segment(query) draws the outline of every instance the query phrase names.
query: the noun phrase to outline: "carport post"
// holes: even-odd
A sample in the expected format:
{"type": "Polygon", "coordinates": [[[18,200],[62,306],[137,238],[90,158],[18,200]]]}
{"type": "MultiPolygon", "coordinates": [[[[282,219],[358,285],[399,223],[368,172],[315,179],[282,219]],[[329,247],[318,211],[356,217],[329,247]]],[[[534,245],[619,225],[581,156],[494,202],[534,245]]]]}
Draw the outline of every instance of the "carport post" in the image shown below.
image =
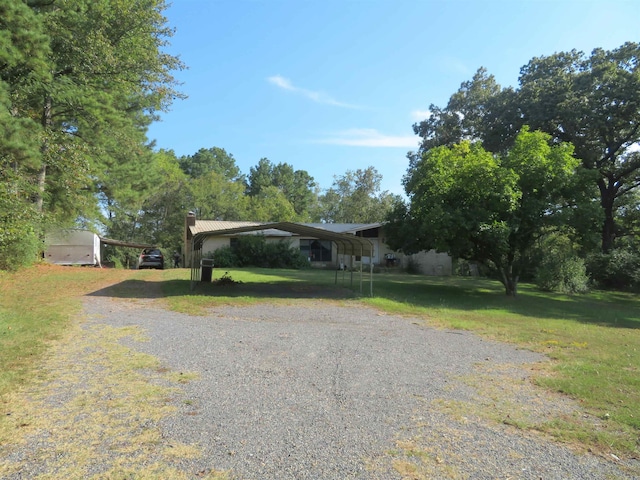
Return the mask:
{"type": "Polygon", "coordinates": [[[370,297],[373,297],[373,250],[371,251],[372,255],[370,258],[370,297]]]}
{"type": "Polygon", "coordinates": [[[363,291],[363,266],[364,248],[362,244],[361,247],[361,253],[360,258],[361,256],[360,267],[360,292],[362,295],[363,291]]]}
{"type": "Polygon", "coordinates": [[[351,245],[350,264],[350,288],[353,288],[353,265],[354,253],[353,245],[351,245]]]}

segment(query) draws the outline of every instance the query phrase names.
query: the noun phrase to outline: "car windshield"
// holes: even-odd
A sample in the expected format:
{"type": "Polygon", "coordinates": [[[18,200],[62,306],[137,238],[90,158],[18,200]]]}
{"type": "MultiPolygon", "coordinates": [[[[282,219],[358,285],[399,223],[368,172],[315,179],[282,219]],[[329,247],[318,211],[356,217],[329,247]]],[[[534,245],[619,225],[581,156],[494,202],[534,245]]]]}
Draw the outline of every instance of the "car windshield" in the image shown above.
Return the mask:
{"type": "Polygon", "coordinates": [[[159,249],[145,249],[144,251],[143,249],[142,255],[151,255],[160,256],[162,255],[159,249]]]}

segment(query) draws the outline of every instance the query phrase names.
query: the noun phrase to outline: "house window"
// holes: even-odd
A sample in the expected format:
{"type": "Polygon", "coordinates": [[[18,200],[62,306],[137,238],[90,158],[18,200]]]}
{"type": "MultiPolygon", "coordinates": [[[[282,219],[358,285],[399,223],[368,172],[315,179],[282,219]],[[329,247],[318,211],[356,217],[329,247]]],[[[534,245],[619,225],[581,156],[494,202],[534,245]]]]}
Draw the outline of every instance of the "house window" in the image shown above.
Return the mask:
{"type": "Polygon", "coordinates": [[[332,262],[332,245],[331,241],[308,239],[300,239],[300,250],[303,255],[307,257],[313,262],[332,262]]]}

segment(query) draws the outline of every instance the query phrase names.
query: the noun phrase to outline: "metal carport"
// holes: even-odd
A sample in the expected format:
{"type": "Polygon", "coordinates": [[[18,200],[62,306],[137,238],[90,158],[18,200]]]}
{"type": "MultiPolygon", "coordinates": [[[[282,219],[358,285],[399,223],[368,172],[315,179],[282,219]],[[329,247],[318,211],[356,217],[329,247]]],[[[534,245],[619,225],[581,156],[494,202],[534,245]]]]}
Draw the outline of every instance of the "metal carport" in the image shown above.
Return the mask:
{"type": "MultiPolygon", "coordinates": [[[[336,244],[338,255],[348,255],[351,259],[353,256],[370,257],[370,296],[373,296],[373,244],[369,239],[349,234],[332,232],[321,228],[311,227],[291,222],[277,222],[275,223],[265,223],[222,230],[199,232],[192,235],[191,242],[191,254],[190,258],[191,274],[191,287],[192,291],[199,278],[202,256],[202,246],[205,238],[216,236],[221,236],[272,229],[284,231],[301,236],[322,240],[328,240],[336,244]]],[[[360,292],[363,292],[363,270],[361,261],[360,268],[360,292]]],[[[336,272],[336,284],[337,282],[337,270],[336,272]]]]}

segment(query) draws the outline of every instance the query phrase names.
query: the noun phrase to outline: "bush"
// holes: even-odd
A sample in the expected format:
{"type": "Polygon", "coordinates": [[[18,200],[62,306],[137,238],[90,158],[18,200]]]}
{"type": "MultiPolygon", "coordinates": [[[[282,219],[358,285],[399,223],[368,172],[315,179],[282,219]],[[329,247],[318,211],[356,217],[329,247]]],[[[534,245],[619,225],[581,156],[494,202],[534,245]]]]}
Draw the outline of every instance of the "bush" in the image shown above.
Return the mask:
{"type": "Polygon", "coordinates": [[[265,243],[263,254],[264,256],[264,266],[271,268],[286,268],[299,269],[309,267],[309,262],[307,258],[301,254],[299,249],[292,248],[287,242],[280,242],[276,243],[265,243]]]}
{"type": "Polygon", "coordinates": [[[236,239],[232,247],[220,247],[212,253],[207,253],[204,257],[213,258],[216,266],[223,268],[251,266],[265,268],[287,268],[298,269],[310,267],[308,259],[301,254],[299,249],[293,248],[285,241],[275,243],[266,241],[265,237],[260,235],[253,236],[243,236],[236,239]]]}
{"type": "Polygon", "coordinates": [[[4,176],[11,170],[0,171],[0,270],[15,271],[32,264],[38,260],[38,254],[42,251],[43,245],[40,239],[42,218],[32,205],[20,195],[21,190],[17,184],[13,183],[12,179],[4,176]]]}
{"type": "Polygon", "coordinates": [[[206,258],[213,258],[214,260],[215,267],[224,268],[237,267],[239,262],[237,257],[229,246],[219,248],[213,252],[208,252],[203,256],[206,258]]]}
{"type": "Polygon", "coordinates": [[[554,291],[571,294],[588,292],[590,282],[587,273],[584,260],[574,253],[571,241],[567,236],[556,234],[546,237],[543,241],[540,250],[541,258],[535,276],[535,283],[541,289],[547,291],[554,291]]]}
{"type": "Polygon", "coordinates": [[[42,248],[42,244],[35,232],[27,230],[15,236],[6,235],[2,235],[0,239],[0,270],[13,271],[32,265],[36,260],[42,248]]]}
{"type": "Polygon", "coordinates": [[[603,288],[623,290],[626,289],[640,289],[640,254],[631,248],[617,248],[606,254],[600,253],[591,255],[588,259],[587,268],[597,285],[603,288]]]}
{"type": "Polygon", "coordinates": [[[538,269],[535,281],[537,286],[542,290],[573,294],[578,293],[585,293],[589,291],[589,278],[587,274],[584,260],[575,256],[567,257],[556,261],[545,259],[538,269]]]}

